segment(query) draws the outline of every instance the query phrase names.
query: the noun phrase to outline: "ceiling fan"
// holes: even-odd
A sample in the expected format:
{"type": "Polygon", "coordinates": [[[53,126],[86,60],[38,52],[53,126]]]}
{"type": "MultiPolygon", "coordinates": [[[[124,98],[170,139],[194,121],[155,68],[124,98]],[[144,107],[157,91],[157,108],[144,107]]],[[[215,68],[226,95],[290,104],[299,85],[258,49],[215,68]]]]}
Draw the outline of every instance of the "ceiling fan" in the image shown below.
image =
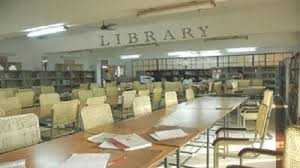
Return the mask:
{"type": "Polygon", "coordinates": [[[103,21],[102,20],[102,24],[99,28],[102,30],[107,31],[105,30],[112,31],[116,29],[114,27],[118,24],[113,23],[109,23],[107,24],[103,21]]]}

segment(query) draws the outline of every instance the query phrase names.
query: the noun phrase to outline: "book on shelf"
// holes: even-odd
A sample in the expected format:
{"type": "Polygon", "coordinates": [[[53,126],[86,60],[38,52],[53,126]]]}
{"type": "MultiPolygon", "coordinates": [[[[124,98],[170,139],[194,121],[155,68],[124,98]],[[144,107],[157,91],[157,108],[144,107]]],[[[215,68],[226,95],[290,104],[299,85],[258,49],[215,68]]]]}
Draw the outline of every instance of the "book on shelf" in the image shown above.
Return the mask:
{"type": "Polygon", "coordinates": [[[74,153],[76,154],[72,154],[72,156],[65,161],[60,167],[61,168],[81,168],[85,167],[92,168],[105,168],[107,167],[110,156],[110,154],[108,153],[84,153],[80,154],[74,153]]]}
{"type": "Polygon", "coordinates": [[[186,136],[188,135],[184,130],[180,129],[173,129],[171,130],[157,131],[149,135],[156,140],[161,141],[161,140],[165,140],[177,138],[181,138],[186,136]]]}
{"type": "Polygon", "coordinates": [[[128,134],[124,135],[118,135],[107,140],[111,143],[120,149],[125,150],[123,151],[128,151],[140,149],[152,146],[152,143],[148,141],[136,134],[128,134]]]}

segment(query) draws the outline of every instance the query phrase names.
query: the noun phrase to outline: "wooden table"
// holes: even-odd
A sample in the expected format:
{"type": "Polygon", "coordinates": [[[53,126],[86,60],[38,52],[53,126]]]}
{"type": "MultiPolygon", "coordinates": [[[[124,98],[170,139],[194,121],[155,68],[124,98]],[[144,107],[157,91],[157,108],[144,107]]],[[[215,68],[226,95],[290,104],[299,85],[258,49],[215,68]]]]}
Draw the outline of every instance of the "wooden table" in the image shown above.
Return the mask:
{"type": "MultiPolygon", "coordinates": [[[[22,159],[26,159],[27,168],[44,168],[56,166],[60,164],[69,157],[73,153],[81,153],[104,152],[111,153],[111,161],[124,155],[128,158],[119,165],[113,165],[109,167],[134,168],[147,168],[155,166],[175,152],[177,153],[177,163],[180,163],[179,156],[179,147],[191,140],[197,134],[209,129],[216,122],[221,119],[226,115],[233,111],[233,109],[217,109],[213,106],[238,106],[243,103],[246,99],[245,97],[240,98],[234,97],[202,97],[189,102],[185,102],[173,107],[155,111],[148,115],[123,121],[92,129],[86,132],[81,132],[47,142],[22,149],[10,152],[0,155],[0,162],[12,161],[22,159]],[[190,129],[192,131],[191,135],[180,141],[169,141],[170,143],[165,142],[153,141],[153,146],[148,148],[138,150],[129,152],[124,152],[120,150],[106,150],[98,148],[97,144],[90,143],[86,139],[91,136],[102,132],[127,133],[136,133],[141,135],[145,135],[152,130],[167,125],[190,129]]],[[[209,165],[208,158],[207,156],[207,165],[209,165]]]]}
{"type": "Polygon", "coordinates": [[[243,96],[254,96],[261,95],[266,88],[265,86],[250,86],[248,87],[242,87],[235,89],[228,89],[225,91],[225,95],[243,96]]]}

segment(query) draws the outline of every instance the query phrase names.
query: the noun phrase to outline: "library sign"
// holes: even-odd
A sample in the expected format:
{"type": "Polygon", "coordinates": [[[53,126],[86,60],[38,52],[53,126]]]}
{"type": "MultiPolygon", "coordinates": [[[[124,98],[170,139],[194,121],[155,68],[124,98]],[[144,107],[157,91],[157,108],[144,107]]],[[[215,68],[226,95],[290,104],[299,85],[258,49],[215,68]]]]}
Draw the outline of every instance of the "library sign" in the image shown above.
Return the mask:
{"type": "Polygon", "coordinates": [[[128,45],[132,45],[146,43],[151,43],[169,41],[185,40],[197,38],[205,38],[207,35],[208,26],[207,25],[203,25],[203,26],[194,27],[194,28],[189,27],[185,27],[173,30],[169,29],[154,31],[149,30],[136,32],[113,33],[104,35],[100,35],[100,46],[104,47],[115,46],[128,45]]]}

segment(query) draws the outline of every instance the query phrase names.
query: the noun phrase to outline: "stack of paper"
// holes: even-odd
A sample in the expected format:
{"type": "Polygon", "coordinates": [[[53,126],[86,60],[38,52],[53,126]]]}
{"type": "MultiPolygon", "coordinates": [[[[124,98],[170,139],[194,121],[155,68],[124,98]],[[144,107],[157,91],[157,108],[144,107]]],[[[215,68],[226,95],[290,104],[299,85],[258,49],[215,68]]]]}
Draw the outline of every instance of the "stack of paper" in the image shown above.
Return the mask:
{"type": "Polygon", "coordinates": [[[60,168],[106,168],[107,166],[110,155],[111,154],[102,153],[104,154],[96,153],[86,153],[84,154],[74,154],[61,165],[60,168]]]}
{"type": "Polygon", "coordinates": [[[160,140],[164,140],[176,138],[179,138],[187,136],[188,134],[181,129],[173,129],[171,130],[157,131],[152,134],[150,134],[151,137],[159,141],[160,140]]]}
{"type": "Polygon", "coordinates": [[[121,149],[126,150],[124,151],[129,151],[139,149],[148,147],[152,145],[152,143],[148,141],[136,134],[129,134],[127,135],[118,135],[114,137],[109,139],[109,142],[121,149]]]}
{"type": "Polygon", "coordinates": [[[19,160],[15,161],[2,163],[0,163],[0,168],[26,168],[25,161],[26,160],[19,160]]]}

